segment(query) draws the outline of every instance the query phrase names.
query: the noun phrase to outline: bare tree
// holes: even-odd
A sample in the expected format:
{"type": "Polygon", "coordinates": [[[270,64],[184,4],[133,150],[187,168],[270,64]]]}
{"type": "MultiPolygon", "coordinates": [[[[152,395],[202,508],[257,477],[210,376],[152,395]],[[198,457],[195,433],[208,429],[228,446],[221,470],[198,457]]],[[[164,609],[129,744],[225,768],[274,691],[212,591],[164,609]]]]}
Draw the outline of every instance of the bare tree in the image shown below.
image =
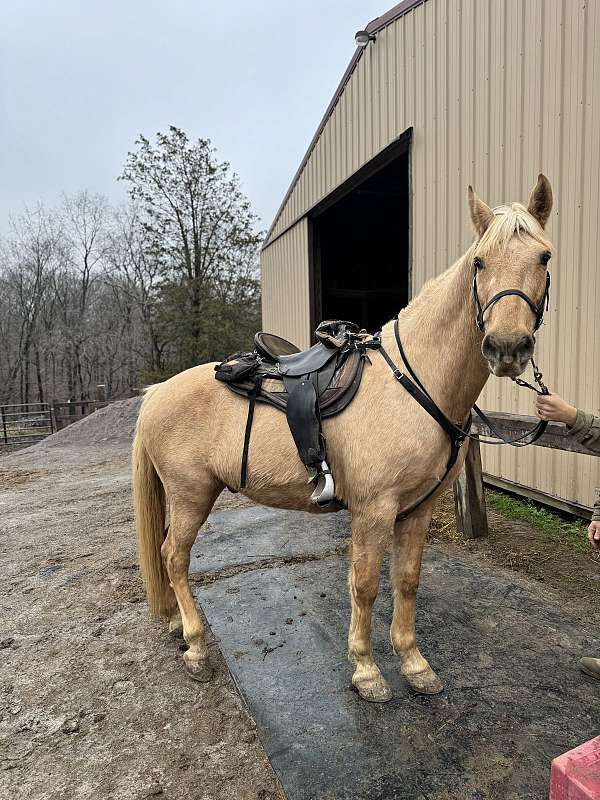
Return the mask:
{"type": "Polygon", "coordinates": [[[126,316],[138,315],[144,334],[140,341],[134,340],[130,342],[133,353],[142,360],[144,372],[152,380],[166,372],[165,353],[168,342],[168,332],[161,320],[160,305],[162,265],[153,247],[149,246],[137,208],[133,204],[115,211],[108,260],[111,268],[106,279],[112,288],[115,302],[126,316]]]}
{"type": "Polygon", "coordinates": [[[60,255],[60,232],[53,218],[39,205],[34,211],[26,209],[22,215],[11,220],[11,238],[4,248],[5,260],[4,280],[11,288],[18,319],[16,354],[12,369],[7,377],[11,388],[17,373],[19,374],[19,397],[21,403],[29,403],[32,399],[32,367],[34,368],[38,400],[44,402],[44,392],[39,353],[40,318],[60,255]]]}
{"type": "Polygon", "coordinates": [[[242,280],[249,287],[254,286],[248,316],[256,317],[258,250],[262,235],[255,231],[256,218],[240,188],[238,179],[227,162],[219,162],[208,140],[200,139],[192,143],[181,129],[171,126],[167,134],[157,133],[155,146],[144,135],[137,139],[138,151],[129,153],[121,179],[129,183],[130,196],[138,206],[149,252],[161,262],[164,320],[171,326],[173,339],[177,341],[178,368],[182,369],[214,354],[206,349],[206,314],[210,305],[215,323],[215,302],[219,296],[217,288],[242,280]]]}
{"type": "Polygon", "coordinates": [[[141,136],[136,153],[129,153],[122,178],[130,183],[131,204],[114,210],[102,196],[85,191],[64,198],[58,209],[47,210],[40,205],[12,219],[8,235],[0,243],[0,403],[92,398],[96,383],[106,384],[108,397],[128,396],[141,383],[159,380],[186,367],[250,346],[251,336],[259,323],[258,245],[262,236],[254,230],[256,220],[227,163],[219,163],[208,141],[190,142],[184,132],[172,127],[167,135],[158,134],[155,146],[141,136]]]}
{"type": "Polygon", "coordinates": [[[65,251],[65,271],[56,286],[63,326],[63,334],[67,343],[71,360],[70,373],[72,394],[77,394],[83,399],[89,398],[89,385],[85,385],[82,366],[87,345],[93,338],[95,332],[89,324],[90,310],[95,301],[95,292],[104,272],[104,260],[108,247],[108,227],[109,213],[105,198],[83,191],[71,198],[65,195],[60,213],[65,251]]]}

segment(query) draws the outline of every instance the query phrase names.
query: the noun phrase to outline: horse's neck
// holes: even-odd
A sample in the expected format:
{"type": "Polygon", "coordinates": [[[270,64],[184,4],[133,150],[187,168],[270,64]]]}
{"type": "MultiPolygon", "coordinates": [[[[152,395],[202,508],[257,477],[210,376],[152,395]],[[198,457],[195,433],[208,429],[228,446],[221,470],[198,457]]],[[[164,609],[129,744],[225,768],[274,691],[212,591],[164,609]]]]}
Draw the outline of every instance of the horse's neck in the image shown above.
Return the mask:
{"type": "MultiPolygon", "coordinates": [[[[440,277],[429,283],[400,316],[399,325],[401,340],[412,368],[432,397],[449,418],[456,421],[464,420],[481,391],[489,374],[481,353],[481,337],[475,325],[475,314],[471,293],[470,261],[464,257],[440,277]]],[[[393,331],[393,322],[384,326],[384,344],[390,353],[394,353],[399,366],[401,362],[393,331]]]]}

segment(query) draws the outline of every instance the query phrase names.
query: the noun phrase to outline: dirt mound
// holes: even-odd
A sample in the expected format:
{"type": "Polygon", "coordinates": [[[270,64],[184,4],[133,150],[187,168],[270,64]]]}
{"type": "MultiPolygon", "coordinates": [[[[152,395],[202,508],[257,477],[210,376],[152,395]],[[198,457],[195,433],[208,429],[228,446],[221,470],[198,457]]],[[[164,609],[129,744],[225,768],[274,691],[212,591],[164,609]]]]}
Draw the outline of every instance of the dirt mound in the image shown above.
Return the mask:
{"type": "Polygon", "coordinates": [[[79,421],[50,436],[34,448],[39,451],[59,447],[75,447],[91,445],[113,445],[130,443],[133,439],[136,421],[141,401],[141,397],[134,397],[126,400],[116,401],[105,407],[96,411],[79,421]]]}

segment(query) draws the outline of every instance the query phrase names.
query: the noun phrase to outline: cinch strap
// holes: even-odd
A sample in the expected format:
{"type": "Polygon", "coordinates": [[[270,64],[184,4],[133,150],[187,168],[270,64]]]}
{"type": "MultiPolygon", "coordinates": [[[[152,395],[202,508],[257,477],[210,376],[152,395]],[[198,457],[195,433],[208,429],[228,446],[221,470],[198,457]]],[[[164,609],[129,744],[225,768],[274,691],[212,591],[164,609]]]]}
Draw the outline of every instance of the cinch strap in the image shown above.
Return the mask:
{"type": "Polygon", "coordinates": [[[249,447],[254,411],[257,396],[260,390],[261,378],[257,377],[254,381],[254,387],[249,397],[249,404],[245,432],[241,466],[240,485],[240,489],[246,488],[247,480],[247,467],[249,447]]]}

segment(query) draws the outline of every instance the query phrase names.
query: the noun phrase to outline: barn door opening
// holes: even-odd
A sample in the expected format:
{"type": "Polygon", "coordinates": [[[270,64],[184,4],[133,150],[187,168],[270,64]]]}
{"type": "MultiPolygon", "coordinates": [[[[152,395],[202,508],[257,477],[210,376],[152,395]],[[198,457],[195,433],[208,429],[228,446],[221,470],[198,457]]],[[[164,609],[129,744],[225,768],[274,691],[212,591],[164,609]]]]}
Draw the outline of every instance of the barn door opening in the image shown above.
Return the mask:
{"type": "Polygon", "coordinates": [[[410,132],[406,133],[323,201],[311,214],[312,240],[312,263],[313,327],[324,319],[343,319],[354,321],[371,332],[378,329],[408,303],[410,287],[410,132]]]}

